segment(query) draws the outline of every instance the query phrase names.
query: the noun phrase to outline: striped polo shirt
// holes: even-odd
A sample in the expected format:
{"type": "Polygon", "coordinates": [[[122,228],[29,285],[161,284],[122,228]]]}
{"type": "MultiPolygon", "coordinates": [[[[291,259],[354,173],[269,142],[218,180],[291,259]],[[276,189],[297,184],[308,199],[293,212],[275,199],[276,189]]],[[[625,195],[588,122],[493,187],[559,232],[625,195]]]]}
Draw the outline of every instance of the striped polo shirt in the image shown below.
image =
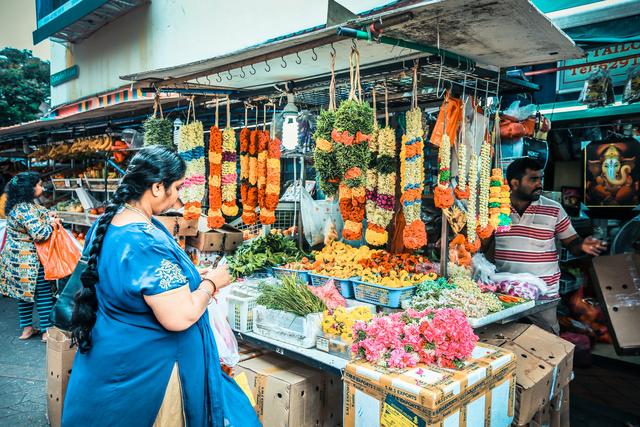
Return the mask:
{"type": "Polygon", "coordinates": [[[560,270],[558,262],[558,254],[555,238],[564,239],[574,236],[576,233],[567,214],[560,204],[541,195],[539,200],[531,203],[521,217],[512,206],[511,211],[512,226],[509,232],[495,233],[495,264],[499,272],[524,273],[530,273],[544,280],[549,287],[543,296],[549,297],[558,295],[559,291],[560,270]]]}

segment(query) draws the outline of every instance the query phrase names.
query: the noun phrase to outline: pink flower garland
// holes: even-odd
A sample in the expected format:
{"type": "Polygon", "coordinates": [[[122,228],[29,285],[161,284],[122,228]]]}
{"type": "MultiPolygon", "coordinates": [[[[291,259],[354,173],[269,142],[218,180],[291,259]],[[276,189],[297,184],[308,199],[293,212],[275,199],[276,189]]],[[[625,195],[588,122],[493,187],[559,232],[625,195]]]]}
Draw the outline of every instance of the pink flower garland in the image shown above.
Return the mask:
{"type": "Polygon", "coordinates": [[[463,360],[471,354],[478,340],[462,311],[453,309],[431,310],[418,311],[411,309],[406,311],[375,318],[368,323],[357,322],[353,328],[354,341],[352,352],[371,363],[390,369],[402,369],[416,366],[418,363],[433,364],[447,368],[459,367],[463,360]]]}

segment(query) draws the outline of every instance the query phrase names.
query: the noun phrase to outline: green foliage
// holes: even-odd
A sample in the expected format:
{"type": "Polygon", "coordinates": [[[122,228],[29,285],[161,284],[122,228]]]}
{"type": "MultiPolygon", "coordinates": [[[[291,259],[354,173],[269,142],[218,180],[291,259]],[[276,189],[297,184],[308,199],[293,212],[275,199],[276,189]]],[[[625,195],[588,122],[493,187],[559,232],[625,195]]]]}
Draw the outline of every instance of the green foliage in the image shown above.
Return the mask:
{"type": "Polygon", "coordinates": [[[148,146],[155,145],[159,145],[171,148],[175,148],[173,142],[173,126],[170,120],[160,118],[148,117],[143,124],[144,132],[144,145],[148,146]]]}
{"type": "Polygon", "coordinates": [[[272,284],[262,283],[260,287],[261,293],[257,301],[257,303],[271,309],[293,313],[299,316],[305,316],[309,314],[321,312],[327,309],[325,304],[322,300],[312,293],[307,285],[298,281],[295,275],[284,275],[281,284],[272,284]]]}
{"type": "Polygon", "coordinates": [[[323,110],[320,114],[317,119],[316,126],[316,131],[314,134],[314,139],[322,138],[326,140],[331,140],[331,133],[334,127],[336,115],[335,111],[323,110]]]}
{"type": "Polygon", "coordinates": [[[361,102],[354,100],[348,100],[342,102],[336,114],[335,124],[335,128],[340,131],[348,131],[351,135],[355,135],[358,131],[369,136],[373,131],[373,111],[367,102],[361,102]]]}
{"type": "Polygon", "coordinates": [[[228,259],[228,263],[232,276],[237,277],[249,276],[262,269],[286,264],[292,262],[299,261],[304,257],[304,253],[299,250],[293,240],[279,234],[267,234],[242,245],[238,248],[234,256],[228,259]]]}
{"type": "Polygon", "coordinates": [[[41,115],[40,108],[41,103],[49,101],[50,93],[49,79],[50,69],[49,63],[32,56],[30,51],[11,48],[5,48],[0,51],[0,126],[7,126],[37,119],[41,115]]]}

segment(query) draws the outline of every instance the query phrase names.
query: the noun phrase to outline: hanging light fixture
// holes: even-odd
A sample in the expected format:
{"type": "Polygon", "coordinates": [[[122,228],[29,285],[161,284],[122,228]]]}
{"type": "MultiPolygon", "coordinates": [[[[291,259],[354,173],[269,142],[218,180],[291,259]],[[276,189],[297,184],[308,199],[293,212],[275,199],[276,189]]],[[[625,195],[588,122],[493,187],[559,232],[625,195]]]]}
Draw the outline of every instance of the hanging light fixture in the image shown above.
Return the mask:
{"type": "Polygon", "coordinates": [[[294,95],[291,93],[287,93],[287,103],[282,113],[283,120],[282,129],[282,141],[283,147],[287,150],[294,150],[298,145],[298,124],[297,119],[298,113],[298,109],[294,102],[294,95]]]}

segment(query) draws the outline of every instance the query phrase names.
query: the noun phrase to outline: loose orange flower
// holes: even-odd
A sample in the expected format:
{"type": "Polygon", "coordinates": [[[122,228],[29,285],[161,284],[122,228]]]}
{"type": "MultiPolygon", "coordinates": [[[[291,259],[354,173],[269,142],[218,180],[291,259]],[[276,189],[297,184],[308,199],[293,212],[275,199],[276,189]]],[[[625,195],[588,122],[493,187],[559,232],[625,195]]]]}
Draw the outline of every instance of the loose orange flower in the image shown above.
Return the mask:
{"type": "Polygon", "coordinates": [[[350,179],[354,179],[359,177],[362,175],[362,171],[360,168],[356,167],[352,167],[345,173],[344,177],[346,180],[350,179]]]}
{"type": "Polygon", "coordinates": [[[409,224],[406,225],[403,231],[403,241],[406,248],[412,250],[420,248],[427,244],[427,237],[425,224],[421,220],[417,220],[409,224]]]}
{"type": "Polygon", "coordinates": [[[437,185],[434,192],[434,203],[436,208],[446,209],[452,206],[454,202],[453,192],[450,186],[442,187],[444,186],[437,185]]]}

